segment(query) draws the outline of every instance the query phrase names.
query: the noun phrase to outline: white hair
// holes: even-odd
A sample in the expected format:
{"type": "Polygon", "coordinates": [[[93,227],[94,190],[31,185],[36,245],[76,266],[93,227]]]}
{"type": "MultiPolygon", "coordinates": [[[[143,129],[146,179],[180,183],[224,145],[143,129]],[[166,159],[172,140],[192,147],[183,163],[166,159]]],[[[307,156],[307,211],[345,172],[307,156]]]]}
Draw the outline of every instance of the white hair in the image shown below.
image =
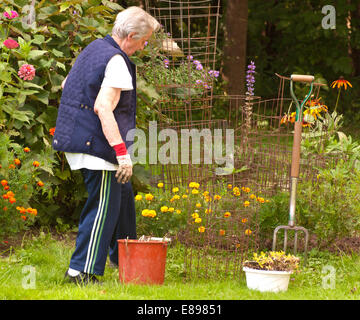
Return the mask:
{"type": "Polygon", "coordinates": [[[114,26],[112,30],[112,34],[117,36],[122,39],[126,38],[131,32],[135,32],[134,39],[139,39],[147,35],[151,31],[156,31],[159,29],[160,25],[158,21],[140,7],[133,6],[124,10],[117,15],[116,20],[114,26]]]}

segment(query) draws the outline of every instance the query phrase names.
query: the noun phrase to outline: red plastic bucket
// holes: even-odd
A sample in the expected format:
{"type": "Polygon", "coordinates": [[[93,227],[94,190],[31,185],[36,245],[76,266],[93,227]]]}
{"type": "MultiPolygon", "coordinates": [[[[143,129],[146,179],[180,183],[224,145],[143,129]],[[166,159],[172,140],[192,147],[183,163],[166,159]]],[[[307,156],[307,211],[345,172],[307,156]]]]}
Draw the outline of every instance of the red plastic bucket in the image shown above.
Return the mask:
{"type": "Polygon", "coordinates": [[[165,275],[165,271],[167,248],[167,242],[163,241],[145,241],[121,239],[122,240],[118,240],[119,266],[119,280],[125,283],[148,284],[163,284],[165,275]]]}

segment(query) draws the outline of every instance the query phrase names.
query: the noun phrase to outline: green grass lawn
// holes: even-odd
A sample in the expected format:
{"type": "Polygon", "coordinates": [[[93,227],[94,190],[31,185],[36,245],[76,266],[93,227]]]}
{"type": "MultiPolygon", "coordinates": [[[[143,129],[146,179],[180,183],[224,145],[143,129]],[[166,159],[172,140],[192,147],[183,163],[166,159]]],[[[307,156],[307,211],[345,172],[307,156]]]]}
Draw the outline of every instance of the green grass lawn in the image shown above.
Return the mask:
{"type": "Polygon", "coordinates": [[[23,246],[15,249],[10,255],[0,258],[0,300],[48,300],[86,299],[149,300],[227,300],[260,300],[267,299],[296,300],[360,299],[360,255],[355,254],[349,255],[342,254],[338,255],[312,250],[309,254],[308,265],[301,272],[292,276],[287,293],[263,293],[247,289],[244,274],[238,279],[203,279],[195,278],[185,281],[183,274],[183,251],[180,245],[169,246],[165,281],[163,285],[146,286],[127,284],[121,284],[118,280],[118,270],[107,266],[105,274],[101,279],[103,281],[102,285],[90,285],[82,287],[62,282],[73,248],[73,241],[66,240],[62,241],[53,239],[50,234],[41,234],[33,239],[24,241],[23,246]],[[28,265],[35,273],[35,282],[28,281],[30,273],[28,265]],[[333,282],[329,282],[333,271],[333,282]]]}

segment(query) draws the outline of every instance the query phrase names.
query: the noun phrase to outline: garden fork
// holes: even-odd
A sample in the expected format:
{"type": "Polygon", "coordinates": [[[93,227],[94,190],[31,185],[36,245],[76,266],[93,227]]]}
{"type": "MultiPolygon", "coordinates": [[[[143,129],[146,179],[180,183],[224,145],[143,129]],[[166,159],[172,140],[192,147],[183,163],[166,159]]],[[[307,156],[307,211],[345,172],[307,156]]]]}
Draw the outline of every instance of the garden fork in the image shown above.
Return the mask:
{"type": "Polygon", "coordinates": [[[308,231],[305,227],[295,225],[295,214],[296,198],[297,184],[299,176],[301,141],[303,116],[303,108],[310,97],[313,89],[314,76],[304,75],[291,75],[290,82],[290,93],[296,105],[296,116],[295,120],[293,144],[292,153],[291,174],[290,197],[289,220],[288,225],[277,226],[274,231],[272,251],[276,251],[276,237],[279,230],[284,228],[284,251],[286,251],[288,238],[288,230],[294,230],[294,254],[296,254],[297,248],[297,232],[302,231],[305,236],[304,259],[304,264],[306,264],[307,254],[307,250],[309,235],[308,231]],[[303,82],[310,83],[310,89],[307,95],[300,105],[299,102],[294,92],[293,86],[293,82],[303,82]]]}

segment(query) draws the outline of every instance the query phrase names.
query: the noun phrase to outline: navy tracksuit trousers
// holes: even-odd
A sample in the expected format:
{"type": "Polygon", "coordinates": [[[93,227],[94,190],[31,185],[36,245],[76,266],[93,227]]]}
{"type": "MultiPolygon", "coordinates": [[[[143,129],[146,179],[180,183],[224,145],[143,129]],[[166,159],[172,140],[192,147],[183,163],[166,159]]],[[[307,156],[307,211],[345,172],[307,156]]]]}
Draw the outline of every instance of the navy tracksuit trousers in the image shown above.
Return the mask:
{"type": "Polygon", "coordinates": [[[134,197],[132,187],[130,182],[123,184],[117,182],[115,176],[115,171],[81,169],[88,193],[88,198],[81,213],[75,251],[71,257],[70,268],[89,274],[103,275],[108,253],[112,262],[118,264],[118,249],[117,240],[127,238],[132,239],[136,239],[136,221],[134,197]]]}

